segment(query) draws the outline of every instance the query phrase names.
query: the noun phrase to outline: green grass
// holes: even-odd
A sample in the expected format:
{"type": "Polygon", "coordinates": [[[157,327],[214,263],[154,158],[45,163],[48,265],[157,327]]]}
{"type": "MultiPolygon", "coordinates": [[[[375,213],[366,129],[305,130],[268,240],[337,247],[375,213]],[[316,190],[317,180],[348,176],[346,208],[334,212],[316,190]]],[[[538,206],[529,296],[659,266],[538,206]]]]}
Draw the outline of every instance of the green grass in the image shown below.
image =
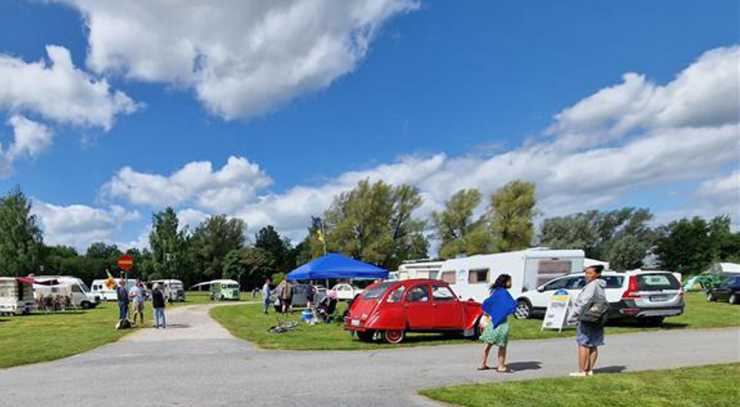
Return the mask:
{"type": "MultiPolygon", "coordinates": [[[[270,349],[305,350],[365,350],[389,347],[469,343],[474,342],[467,339],[436,334],[409,334],[402,345],[389,345],[382,343],[365,343],[351,337],[343,328],[342,324],[325,324],[310,326],[301,322],[296,330],[281,334],[274,334],[267,332],[270,327],[276,325],[281,316],[271,311],[267,316],[261,313],[261,305],[251,304],[226,307],[217,307],[211,310],[211,316],[219,322],[235,336],[252,342],[263,348],[270,349]]],[[[647,328],[627,323],[619,323],[609,324],[606,329],[606,335],[644,331],[680,329],[701,329],[740,326],[740,306],[723,303],[708,303],[704,298],[702,293],[690,293],[686,295],[687,306],[684,314],[678,317],[668,318],[662,327],[647,328]]],[[[572,328],[559,332],[552,330],[540,331],[542,320],[517,320],[510,318],[511,329],[510,340],[537,339],[574,336],[576,331],[572,328]]],[[[298,320],[300,315],[297,311],[286,318],[298,320]]],[[[337,311],[343,313],[343,307],[337,311]]]]}
{"type": "Polygon", "coordinates": [[[713,407],[736,406],[740,397],[740,388],[737,384],[737,379],[740,375],[740,364],[731,364],[633,373],[603,374],[588,378],[567,378],[543,379],[504,383],[466,385],[423,390],[418,393],[435,400],[468,407],[487,406],[523,407],[536,406],[543,407],[566,406],[575,407],[598,406],[632,407],[637,406],[713,407]]]}
{"type": "MultiPolygon", "coordinates": [[[[84,352],[117,340],[137,329],[118,331],[114,329],[118,319],[118,306],[114,301],[103,303],[91,310],[79,310],[46,314],[42,313],[34,313],[24,316],[0,317],[0,357],[0,369],[26,364],[53,360],[84,352]]],[[[184,303],[173,303],[170,307],[206,303],[211,303],[207,292],[188,292],[184,303]]],[[[145,327],[151,327],[153,315],[151,302],[147,302],[145,327]]]]}

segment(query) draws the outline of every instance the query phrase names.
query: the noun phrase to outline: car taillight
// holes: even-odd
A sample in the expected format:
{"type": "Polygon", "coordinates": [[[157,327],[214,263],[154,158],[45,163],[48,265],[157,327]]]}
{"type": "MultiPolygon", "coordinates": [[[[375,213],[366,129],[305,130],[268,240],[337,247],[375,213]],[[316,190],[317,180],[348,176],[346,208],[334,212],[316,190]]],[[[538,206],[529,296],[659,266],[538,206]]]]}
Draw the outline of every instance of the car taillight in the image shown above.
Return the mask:
{"type": "Polygon", "coordinates": [[[627,292],[626,290],[622,296],[622,299],[636,299],[641,297],[637,293],[639,290],[637,279],[637,276],[629,276],[627,292]]]}

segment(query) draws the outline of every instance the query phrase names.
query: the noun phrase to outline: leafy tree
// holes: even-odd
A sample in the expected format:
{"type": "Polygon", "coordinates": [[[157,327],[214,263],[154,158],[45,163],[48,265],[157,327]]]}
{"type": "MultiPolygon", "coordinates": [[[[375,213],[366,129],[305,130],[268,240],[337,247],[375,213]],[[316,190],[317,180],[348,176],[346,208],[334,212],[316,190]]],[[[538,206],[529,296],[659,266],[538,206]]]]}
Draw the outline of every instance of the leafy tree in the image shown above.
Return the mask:
{"type": "Polygon", "coordinates": [[[228,218],[224,215],[216,215],[208,218],[197,227],[191,238],[191,246],[195,264],[201,274],[200,277],[211,278],[221,278],[223,269],[223,262],[226,256],[231,251],[244,247],[246,226],[243,220],[235,218],[228,218]]]}
{"type": "Polygon", "coordinates": [[[546,219],[543,223],[540,240],[540,244],[557,249],[583,249],[587,257],[609,261],[613,269],[622,270],[640,267],[645,256],[655,240],[655,233],[650,227],[648,222],[652,219],[652,215],[648,209],[624,208],[606,212],[594,210],[566,216],[546,219]]]}
{"type": "Polygon", "coordinates": [[[498,189],[491,197],[490,216],[491,216],[492,232],[497,244],[499,251],[508,251],[524,249],[530,247],[534,236],[534,230],[533,219],[536,213],[535,207],[536,203],[535,185],[530,182],[515,180],[498,189]]]}
{"type": "Polygon", "coordinates": [[[115,259],[121,256],[122,254],[117,245],[113,244],[109,245],[103,242],[95,242],[90,245],[86,251],[86,256],[90,258],[110,260],[111,259],[115,259]]]}
{"type": "Polygon", "coordinates": [[[287,272],[291,271],[295,266],[295,258],[292,252],[292,247],[290,241],[282,238],[271,224],[259,230],[255,237],[255,242],[254,247],[268,252],[274,261],[274,266],[278,271],[287,272]]]}
{"type": "Polygon", "coordinates": [[[441,212],[433,212],[432,217],[434,227],[436,231],[436,236],[442,243],[438,254],[443,258],[451,258],[463,253],[470,255],[485,253],[490,253],[493,249],[493,238],[488,230],[487,220],[483,217],[474,221],[473,216],[474,210],[481,204],[481,193],[475,189],[463,189],[454,194],[445,204],[445,210],[441,212]]]}
{"type": "Polygon", "coordinates": [[[185,230],[179,228],[179,220],[175,212],[172,208],[168,207],[163,211],[153,214],[152,221],[152,229],[149,236],[149,240],[151,249],[151,257],[153,269],[161,278],[176,278],[182,280],[185,278],[185,271],[188,267],[188,239],[185,230]]]}
{"type": "Polygon", "coordinates": [[[30,274],[37,271],[41,260],[43,246],[42,233],[35,216],[31,214],[32,203],[17,186],[0,200],[0,275],[18,276],[30,274]]]}
{"type": "Polygon", "coordinates": [[[73,247],[61,245],[57,245],[55,246],[44,246],[44,257],[48,259],[48,258],[52,257],[67,258],[71,258],[75,257],[79,255],[76,249],[73,247]]]}
{"type": "Polygon", "coordinates": [[[324,214],[327,247],[332,251],[338,251],[358,259],[388,268],[395,268],[403,260],[425,254],[426,248],[423,235],[424,223],[412,217],[413,211],[421,206],[422,201],[416,189],[406,185],[394,187],[379,180],[372,184],[367,180],[362,180],[353,190],[343,193],[336,197],[332,205],[324,214]]]}
{"type": "Polygon", "coordinates": [[[240,282],[241,287],[251,287],[260,286],[264,279],[272,275],[275,270],[275,261],[270,252],[264,249],[256,247],[249,247],[231,251],[225,256],[224,263],[223,276],[240,282]]]}

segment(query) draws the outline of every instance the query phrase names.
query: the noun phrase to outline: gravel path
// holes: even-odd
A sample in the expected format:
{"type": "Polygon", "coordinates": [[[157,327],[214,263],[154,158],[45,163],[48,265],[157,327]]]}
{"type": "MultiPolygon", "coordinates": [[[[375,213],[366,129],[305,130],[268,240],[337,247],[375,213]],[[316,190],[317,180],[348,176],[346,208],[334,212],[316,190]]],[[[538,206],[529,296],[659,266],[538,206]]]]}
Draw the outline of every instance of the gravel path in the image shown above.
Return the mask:
{"type": "MultiPolygon", "coordinates": [[[[169,328],[165,330],[146,329],[128,336],[117,342],[80,355],[52,362],[0,370],[0,406],[109,407],[138,405],[144,406],[381,406],[438,405],[416,395],[417,389],[452,384],[562,376],[576,368],[574,338],[510,342],[510,365],[517,372],[512,375],[476,371],[482,347],[470,344],[354,352],[307,352],[258,350],[249,343],[236,339],[208,316],[209,305],[195,305],[172,309],[168,313],[169,328]]],[[[601,373],[669,368],[740,361],[740,328],[709,330],[687,330],[616,335],[607,337],[600,362],[601,373]]]]}

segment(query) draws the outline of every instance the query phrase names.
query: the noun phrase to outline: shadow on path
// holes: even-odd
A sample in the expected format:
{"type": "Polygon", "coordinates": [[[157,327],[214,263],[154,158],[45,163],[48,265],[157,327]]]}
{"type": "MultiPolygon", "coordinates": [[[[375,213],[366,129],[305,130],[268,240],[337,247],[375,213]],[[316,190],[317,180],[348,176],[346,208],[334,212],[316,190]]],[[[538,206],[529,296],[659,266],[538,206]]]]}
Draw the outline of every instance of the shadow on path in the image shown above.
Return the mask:
{"type": "Polygon", "coordinates": [[[509,368],[516,372],[530,370],[538,370],[542,368],[542,363],[538,361],[526,361],[522,362],[513,362],[508,364],[509,368]]]}
{"type": "Polygon", "coordinates": [[[616,366],[609,366],[601,368],[598,368],[594,369],[594,373],[603,374],[607,374],[620,373],[626,370],[626,366],[618,365],[614,365],[616,366]]]}

